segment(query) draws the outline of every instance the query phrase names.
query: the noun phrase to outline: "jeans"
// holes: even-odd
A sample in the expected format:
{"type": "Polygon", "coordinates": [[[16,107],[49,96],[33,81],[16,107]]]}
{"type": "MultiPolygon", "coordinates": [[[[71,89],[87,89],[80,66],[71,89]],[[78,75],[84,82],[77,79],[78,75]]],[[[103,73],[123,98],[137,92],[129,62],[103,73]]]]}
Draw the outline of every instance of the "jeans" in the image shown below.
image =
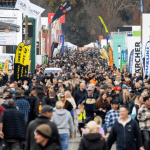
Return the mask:
{"type": "Polygon", "coordinates": [[[0,150],[2,150],[3,146],[3,139],[0,138],[0,150]]]}
{"type": "Polygon", "coordinates": [[[144,141],[144,146],[145,150],[150,150],[150,131],[144,130],[142,130],[142,134],[144,141]]]}
{"type": "Polygon", "coordinates": [[[105,136],[107,132],[107,129],[105,124],[106,123],[102,124],[102,127],[104,131],[105,136]]]}
{"type": "Polygon", "coordinates": [[[61,144],[62,150],[68,150],[69,140],[69,136],[66,134],[60,134],[61,144]]]}
{"type": "Polygon", "coordinates": [[[8,142],[4,141],[4,145],[5,145],[3,148],[3,150],[20,150],[20,143],[18,142],[8,142]]]}

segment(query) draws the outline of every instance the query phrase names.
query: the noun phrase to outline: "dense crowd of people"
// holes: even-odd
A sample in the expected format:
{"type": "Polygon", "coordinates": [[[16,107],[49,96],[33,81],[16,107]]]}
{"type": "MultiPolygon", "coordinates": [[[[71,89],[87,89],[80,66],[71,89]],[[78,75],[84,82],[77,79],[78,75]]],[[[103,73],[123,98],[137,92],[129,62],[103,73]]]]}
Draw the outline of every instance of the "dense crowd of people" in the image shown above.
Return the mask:
{"type": "Polygon", "coordinates": [[[111,68],[107,62],[107,60],[101,57],[99,52],[90,50],[86,51],[72,50],[74,51],[67,51],[64,55],[49,59],[47,64],[37,65],[35,72],[24,76],[18,81],[14,81],[14,72],[9,76],[6,75],[0,76],[0,84],[3,83],[7,86],[0,93],[0,150],[18,150],[22,149],[29,150],[68,150],[69,140],[73,138],[74,124],[76,124],[78,128],[77,132],[82,136],[78,150],[110,150],[116,141],[116,150],[150,150],[150,80],[147,76],[143,77],[140,73],[133,75],[116,68],[115,65],[111,68]],[[61,68],[62,72],[48,74],[44,72],[45,68],[61,68]]]}

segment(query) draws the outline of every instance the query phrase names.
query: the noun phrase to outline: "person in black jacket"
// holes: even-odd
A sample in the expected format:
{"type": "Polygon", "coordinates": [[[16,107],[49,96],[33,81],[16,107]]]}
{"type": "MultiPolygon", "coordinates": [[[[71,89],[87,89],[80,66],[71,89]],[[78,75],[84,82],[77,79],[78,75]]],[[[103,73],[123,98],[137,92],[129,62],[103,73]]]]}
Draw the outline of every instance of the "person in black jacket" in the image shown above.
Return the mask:
{"type": "Polygon", "coordinates": [[[58,84],[56,84],[54,88],[55,93],[57,93],[59,88],[62,87],[66,90],[65,91],[67,90],[65,84],[64,86],[63,81],[64,80],[60,79],[58,80],[58,84]]]}
{"type": "Polygon", "coordinates": [[[24,141],[25,141],[26,133],[26,121],[25,116],[21,111],[17,110],[15,106],[16,106],[14,101],[12,100],[11,99],[8,103],[8,109],[4,110],[1,115],[0,120],[0,136],[3,140],[4,138],[4,145],[5,145],[3,149],[5,150],[9,149],[13,149],[11,148],[14,147],[14,149],[19,150],[20,148],[20,143],[24,141]],[[11,125],[10,127],[10,123],[11,121],[11,125]]]}
{"type": "Polygon", "coordinates": [[[52,130],[49,125],[45,124],[41,124],[43,125],[39,125],[36,129],[35,132],[36,130],[35,135],[36,143],[39,144],[39,145],[41,149],[41,150],[45,149],[43,150],[61,150],[60,146],[57,145],[57,144],[50,140],[51,135],[52,131],[52,130]]]}
{"type": "Polygon", "coordinates": [[[83,83],[80,84],[80,89],[74,92],[73,96],[76,103],[76,105],[78,105],[82,97],[86,95],[87,93],[87,91],[85,89],[85,84],[83,83]]]}
{"type": "Polygon", "coordinates": [[[97,133],[97,129],[101,126],[97,125],[98,124],[94,121],[90,121],[87,125],[87,134],[82,137],[84,138],[82,138],[80,143],[79,146],[78,150],[108,150],[107,145],[105,141],[99,133],[97,133]]]}
{"type": "Polygon", "coordinates": [[[108,147],[109,150],[111,149],[113,143],[116,141],[116,145],[117,145],[116,149],[119,150],[136,150],[137,148],[141,150],[144,150],[140,130],[136,121],[131,119],[131,118],[132,117],[128,116],[129,110],[128,112],[128,107],[124,106],[121,106],[120,109],[120,116],[118,120],[119,121],[116,121],[112,128],[109,136],[107,141],[108,147]],[[136,144],[135,138],[136,139],[138,144],[136,144]],[[139,147],[136,147],[137,146],[139,147]]]}
{"type": "Polygon", "coordinates": [[[40,146],[38,145],[40,144],[37,144],[35,139],[34,136],[35,129],[40,125],[42,124],[46,124],[49,125],[52,131],[51,137],[50,138],[51,142],[57,143],[57,145],[61,146],[60,139],[60,137],[58,133],[58,130],[55,124],[52,122],[50,120],[53,114],[53,108],[51,106],[45,105],[44,107],[43,105],[41,112],[41,116],[39,116],[34,120],[30,122],[27,129],[26,140],[25,150],[41,150],[40,146]]]}
{"type": "Polygon", "coordinates": [[[14,82],[14,72],[13,72],[10,77],[10,84],[14,82]]]}
{"type": "Polygon", "coordinates": [[[104,130],[104,131],[106,135],[107,131],[105,124],[105,118],[107,111],[109,111],[111,109],[110,104],[107,99],[107,95],[105,93],[101,93],[99,97],[94,105],[93,110],[95,114],[96,112],[96,116],[100,116],[102,119],[102,127],[104,130]]]}

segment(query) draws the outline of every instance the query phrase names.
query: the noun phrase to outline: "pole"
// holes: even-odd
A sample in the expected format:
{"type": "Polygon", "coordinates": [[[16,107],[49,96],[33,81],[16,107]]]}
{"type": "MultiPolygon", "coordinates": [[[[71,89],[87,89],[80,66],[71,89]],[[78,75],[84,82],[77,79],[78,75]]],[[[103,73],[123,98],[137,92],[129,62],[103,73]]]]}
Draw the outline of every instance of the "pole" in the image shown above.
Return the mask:
{"type": "Polygon", "coordinates": [[[41,29],[39,32],[39,55],[41,55],[41,29]]]}
{"type": "MultiPolygon", "coordinates": [[[[60,45],[60,17],[59,20],[59,46],[60,50],[59,51],[61,50],[60,45]]],[[[60,53],[61,53],[61,52],[60,51],[60,53]]]]}
{"type": "Polygon", "coordinates": [[[25,16],[25,46],[29,45],[28,44],[28,16],[25,16]]]}
{"type": "MultiPolygon", "coordinates": [[[[142,13],[140,17],[141,30],[141,47],[142,45],[142,13]]],[[[143,76],[143,72],[142,63],[141,64],[141,76],[143,76]]],[[[143,47],[142,46],[142,48],[143,48],[143,47]]]]}

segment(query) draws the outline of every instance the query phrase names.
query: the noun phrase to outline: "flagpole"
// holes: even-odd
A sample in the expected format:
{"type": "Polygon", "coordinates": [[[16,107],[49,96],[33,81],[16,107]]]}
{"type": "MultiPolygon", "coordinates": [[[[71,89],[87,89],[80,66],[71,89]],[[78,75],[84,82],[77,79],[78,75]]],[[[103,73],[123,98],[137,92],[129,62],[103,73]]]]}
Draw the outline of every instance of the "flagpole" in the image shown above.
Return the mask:
{"type": "Polygon", "coordinates": [[[25,46],[29,45],[28,44],[28,16],[25,16],[25,46]]]}
{"type": "MultiPolygon", "coordinates": [[[[60,17],[59,20],[59,51],[61,50],[60,45],[60,17]]],[[[61,53],[62,52],[60,52],[60,53],[61,53]]]]}

